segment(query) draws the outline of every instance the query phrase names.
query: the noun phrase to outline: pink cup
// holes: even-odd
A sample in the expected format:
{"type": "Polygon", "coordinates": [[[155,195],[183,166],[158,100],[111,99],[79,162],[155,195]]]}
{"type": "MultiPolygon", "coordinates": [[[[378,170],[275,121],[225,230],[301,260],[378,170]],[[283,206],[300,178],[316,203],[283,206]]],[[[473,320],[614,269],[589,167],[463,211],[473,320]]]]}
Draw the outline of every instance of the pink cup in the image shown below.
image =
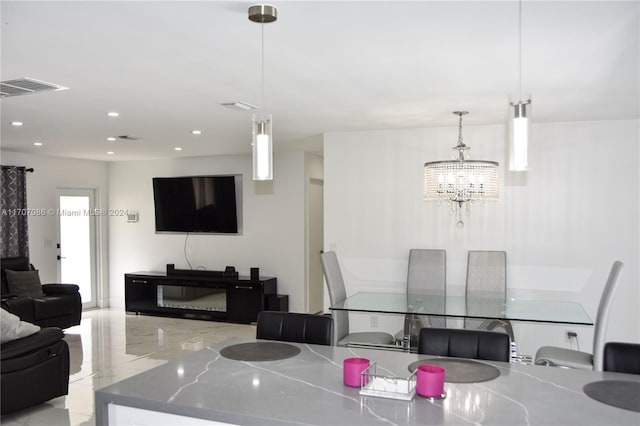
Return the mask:
{"type": "Polygon", "coordinates": [[[343,380],[345,385],[352,387],[361,387],[361,372],[368,368],[370,364],[369,360],[365,358],[346,358],[343,362],[343,380]]]}
{"type": "Polygon", "coordinates": [[[417,373],[416,392],[420,395],[426,397],[440,397],[444,391],[445,369],[439,366],[426,364],[418,365],[417,373]]]}

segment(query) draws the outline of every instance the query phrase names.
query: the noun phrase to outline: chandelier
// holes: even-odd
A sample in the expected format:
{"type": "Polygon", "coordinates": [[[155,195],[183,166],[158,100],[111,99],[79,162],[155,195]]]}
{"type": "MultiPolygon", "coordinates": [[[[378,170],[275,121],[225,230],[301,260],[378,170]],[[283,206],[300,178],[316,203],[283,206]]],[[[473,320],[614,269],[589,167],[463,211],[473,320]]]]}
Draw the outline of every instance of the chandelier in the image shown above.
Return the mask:
{"type": "Polygon", "coordinates": [[[466,210],[466,214],[470,214],[470,208],[474,201],[495,200],[499,199],[499,164],[493,161],[471,160],[465,158],[465,154],[470,148],[463,143],[462,132],[462,117],[469,113],[465,111],[457,111],[453,113],[459,116],[459,132],[457,145],[452,148],[454,153],[453,159],[449,161],[443,161],[425,162],[424,167],[424,201],[447,201],[449,205],[451,214],[458,217],[457,228],[463,228],[462,211],[466,210]]]}

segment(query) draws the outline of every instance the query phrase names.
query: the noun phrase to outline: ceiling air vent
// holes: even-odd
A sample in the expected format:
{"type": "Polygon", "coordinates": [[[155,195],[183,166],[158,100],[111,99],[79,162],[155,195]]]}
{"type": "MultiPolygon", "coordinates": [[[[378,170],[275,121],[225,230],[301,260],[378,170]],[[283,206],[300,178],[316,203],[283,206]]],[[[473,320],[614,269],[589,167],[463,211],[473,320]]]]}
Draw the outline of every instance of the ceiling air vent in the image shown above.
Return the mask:
{"type": "Polygon", "coordinates": [[[21,79],[9,80],[0,82],[0,96],[3,97],[17,96],[45,91],[52,91],[67,90],[68,87],[33,79],[26,77],[21,79]]]}
{"type": "Polygon", "coordinates": [[[260,109],[256,106],[245,102],[240,101],[236,101],[234,102],[222,103],[221,105],[230,109],[238,111],[248,111],[260,109]]]}
{"type": "Polygon", "coordinates": [[[118,138],[122,140],[129,140],[129,141],[133,140],[137,140],[141,139],[140,137],[129,135],[119,135],[118,138]]]}

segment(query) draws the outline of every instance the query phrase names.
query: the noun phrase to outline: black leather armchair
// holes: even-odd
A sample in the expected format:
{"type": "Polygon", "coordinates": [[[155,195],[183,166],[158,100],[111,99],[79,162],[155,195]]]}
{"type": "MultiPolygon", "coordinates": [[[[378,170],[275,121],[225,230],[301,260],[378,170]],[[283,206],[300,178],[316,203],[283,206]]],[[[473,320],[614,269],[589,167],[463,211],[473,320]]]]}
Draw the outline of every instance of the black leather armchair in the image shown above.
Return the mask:
{"type": "Polygon", "coordinates": [[[22,320],[44,327],[52,327],[67,328],[81,323],[82,304],[78,286],[74,284],[46,284],[42,285],[43,296],[18,296],[10,292],[5,270],[28,271],[33,269],[27,257],[19,257],[15,258],[1,258],[1,287],[2,307],[17,316],[22,320]]]}
{"type": "Polygon", "coordinates": [[[0,361],[1,413],[4,414],[29,407],[49,400],[53,398],[68,394],[69,370],[69,351],[67,343],[63,339],[64,334],[60,328],[51,327],[42,329],[38,332],[29,336],[4,343],[0,346],[0,361]]]}
{"type": "Polygon", "coordinates": [[[604,347],[603,362],[603,370],[606,371],[635,374],[640,374],[640,344],[636,343],[612,342],[607,342],[604,347]]]}
{"type": "Polygon", "coordinates": [[[312,344],[331,345],[333,333],[333,321],[331,317],[320,315],[274,311],[263,311],[258,314],[257,323],[256,338],[261,339],[287,341],[312,344]]]}
{"type": "Polygon", "coordinates": [[[418,346],[418,353],[441,356],[478,359],[510,362],[510,338],[508,334],[497,332],[463,329],[431,328],[422,328],[420,332],[418,346]]]}

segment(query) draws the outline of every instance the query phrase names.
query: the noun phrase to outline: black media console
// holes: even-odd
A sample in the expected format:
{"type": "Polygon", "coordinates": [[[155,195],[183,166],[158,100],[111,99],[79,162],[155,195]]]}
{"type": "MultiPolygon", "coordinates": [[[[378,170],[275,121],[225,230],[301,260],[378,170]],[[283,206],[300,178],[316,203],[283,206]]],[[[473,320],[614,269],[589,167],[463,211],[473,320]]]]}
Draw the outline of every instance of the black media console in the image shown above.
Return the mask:
{"type": "Polygon", "coordinates": [[[277,293],[277,279],[273,277],[259,277],[254,274],[250,277],[239,276],[231,267],[224,272],[199,270],[175,270],[172,265],[167,265],[167,272],[137,272],[125,274],[125,310],[130,312],[186,318],[247,323],[255,322],[260,311],[265,310],[288,311],[288,297],[277,293]]]}

